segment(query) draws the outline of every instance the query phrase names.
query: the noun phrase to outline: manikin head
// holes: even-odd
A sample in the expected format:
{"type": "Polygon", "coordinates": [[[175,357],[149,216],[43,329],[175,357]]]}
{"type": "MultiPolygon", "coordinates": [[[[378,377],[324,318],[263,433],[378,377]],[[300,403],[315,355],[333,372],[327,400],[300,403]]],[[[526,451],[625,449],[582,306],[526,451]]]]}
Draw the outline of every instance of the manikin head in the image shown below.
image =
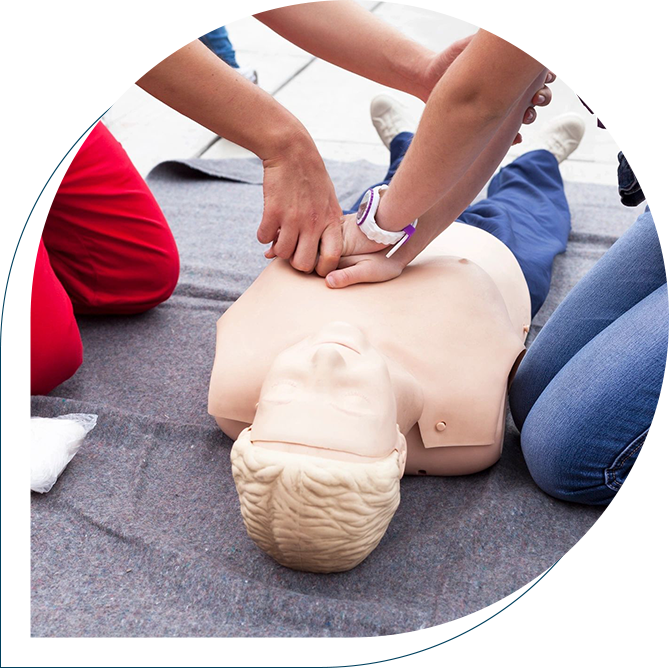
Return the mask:
{"type": "Polygon", "coordinates": [[[386,360],[371,346],[361,331],[345,323],[332,323],[277,356],[264,381],[254,423],[240,434],[231,451],[232,469],[246,528],[252,540],[281,564],[301,571],[326,572],[345,571],[357,565],[374,549],[383,536],[399,504],[399,485],[406,459],[406,442],[397,425],[396,401],[386,360]]]}

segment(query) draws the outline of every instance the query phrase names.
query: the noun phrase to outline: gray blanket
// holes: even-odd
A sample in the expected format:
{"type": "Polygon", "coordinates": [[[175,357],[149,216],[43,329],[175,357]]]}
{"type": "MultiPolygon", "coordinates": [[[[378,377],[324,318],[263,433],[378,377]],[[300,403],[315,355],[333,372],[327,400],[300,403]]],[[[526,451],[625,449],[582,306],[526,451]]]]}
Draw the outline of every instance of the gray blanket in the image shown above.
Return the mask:
{"type": "MultiPolygon", "coordinates": [[[[404,478],[401,505],[378,549],[352,572],[326,576],[294,572],[280,566],[258,549],[245,534],[231,475],[229,456],[231,444],[207,414],[207,389],[214,351],[216,321],[266,264],[254,235],[262,207],[260,165],[254,161],[199,161],[160,164],[148,180],[174,231],[182,258],[181,279],[172,299],[140,317],[78,317],[86,360],[75,376],[46,397],[32,398],[33,415],[50,416],[73,412],[97,412],[100,421],[50,493],[32,496],[32,632],[34,636],[368,636],[405,632],[440,624],[481,608],[518,589],[559,559],[593,524],[601,510],[556,501],[541,492],[531,480],[520,451],[518,433],[509,420],[501,462],[474,476],[447,478],[404,478]]],[[[557,258],[551,294],[532,327],[531,339],[570,288],[634,219],[634,213],[619,205],[614,187],[566,184],[573,215],[573,232],[567,253],[557,258]]],[[[328,164],[342,203],[350,206],[362,189],[383,176],[383,167],[361,162],[328,164]]]]}

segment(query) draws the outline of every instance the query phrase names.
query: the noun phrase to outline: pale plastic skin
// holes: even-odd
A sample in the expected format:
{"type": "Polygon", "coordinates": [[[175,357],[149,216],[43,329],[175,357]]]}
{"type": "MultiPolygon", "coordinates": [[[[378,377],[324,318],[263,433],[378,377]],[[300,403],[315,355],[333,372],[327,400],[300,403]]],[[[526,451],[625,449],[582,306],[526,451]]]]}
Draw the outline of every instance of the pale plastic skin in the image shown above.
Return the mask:
{"type": "Polygon", "coordinates": [[[320,277],[300,274],[283,261],[274,261],[218,322],[217,347],[210,388],[209,411],[227,435],[236,440],[231,451],[231,466],[247,534],[260,548],[285,567],[320,573],[347,571],[363,561],[381,541],[400,501],[400,479],[405,472],[441,475],[473,473],[494,464],[501,454],[508,382],[519,359],[530,320],[529,293],[521,271],[512,253],[489,233],[455,223],[428,247],[396,280],[332,291],[320,277]]]}
{"type": "Polygon", "coordinates": [[[522,355],[531,317],[529,291],[517,261],[503,244],[487,232],[456,222],[428,246],[395,281],[332,290],[318,276],[301,274],[279,259],[272,262],[218,322],[217,345],[209,396],[209,411],[232,440],[251,424],[250,439],[258,447],[349,462],[381,460],[397,449],[408,474],[451,475],[474,473],[495,464],[501,454],[508,384],[522,355]]]}

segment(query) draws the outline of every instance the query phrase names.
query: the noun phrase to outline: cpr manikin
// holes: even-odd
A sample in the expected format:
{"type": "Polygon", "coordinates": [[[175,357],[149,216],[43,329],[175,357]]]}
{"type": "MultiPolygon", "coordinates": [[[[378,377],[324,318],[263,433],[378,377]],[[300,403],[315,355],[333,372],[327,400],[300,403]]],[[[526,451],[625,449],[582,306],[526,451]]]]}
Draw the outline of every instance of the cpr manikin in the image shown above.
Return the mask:
{"type": "MultiPolygon", "coordinates": [[[[500,457],[504,433],[507,389],[522,356],[532,313],[538,312],[548,293],[554,257],[566,249],[571,219],[558,164],[577,148],[585,126],[579,116],[570,113],[551,121],[535,147],[501,169],[489,182],[486,199],[467,205],[503,158],[527,108],[523,98],[455,188],[413,224],[397,231],[376,224],[382,185],[367,190],[353,219],[345,218],[342,228],[345,249],[358,249],[359,233],[385,250],[357,261],[378,263],[399,247],[400,264],[414,258],[393,280],[331,290],[320,277],[296,272],[286,262],[274,260],[219,321],[216,352],[210,388],[209,410],[225,433],[236,440],[231,452],[232,470],[247,531],[256,544],[286,567],[315,572],[345,571],[359,564],[379,543],[399,503],[399,480],[403,474],[454,475],[473,473],[493,465],[500,457]],[[460,219],[434,240],[432,234],[456,218],[460,219]]],[[[401,131],[386,143],[392,158],[383,185],[388,185],[412,138],[401,131]]]]}
{"type": "Polygon", "coordinates": [[[399,503],[399,481],[404,473],[426,475],[457,475],[477,472],[494,464],[500,456],[503,441],[508,384],[522,355],[531,317],[529,291],[522,271],[510,249],[486,231],[454,222],[393,281],[331,290],[320,277],[296,272],[286,262],[275,259],[218,322],[216,352],[209,394],[209,410],[225,433],[235,441],[230,458],[247,532],[260,547],[286,567],[317,572],[346,571],[362,561],[381,539],[399,503]]]}

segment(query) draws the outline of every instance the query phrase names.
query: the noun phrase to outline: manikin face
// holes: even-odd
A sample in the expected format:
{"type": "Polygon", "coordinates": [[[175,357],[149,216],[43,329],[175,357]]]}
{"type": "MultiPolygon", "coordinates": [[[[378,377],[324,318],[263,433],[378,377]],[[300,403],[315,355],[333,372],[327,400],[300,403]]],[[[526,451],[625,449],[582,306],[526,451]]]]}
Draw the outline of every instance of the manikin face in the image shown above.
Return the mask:
{"type": "Polygon", "coordinates": [[[369,458],[381,458],[402,447],[404,440],[399,438],[396,415],[396,402],[386,361],[372,346],[360,330],[346,323],[334,322],[277,356],[264,381],[256,414],[251,430],[251,440],[258,444],[294,444],[333,453],[340,453],[369,458]]]}

